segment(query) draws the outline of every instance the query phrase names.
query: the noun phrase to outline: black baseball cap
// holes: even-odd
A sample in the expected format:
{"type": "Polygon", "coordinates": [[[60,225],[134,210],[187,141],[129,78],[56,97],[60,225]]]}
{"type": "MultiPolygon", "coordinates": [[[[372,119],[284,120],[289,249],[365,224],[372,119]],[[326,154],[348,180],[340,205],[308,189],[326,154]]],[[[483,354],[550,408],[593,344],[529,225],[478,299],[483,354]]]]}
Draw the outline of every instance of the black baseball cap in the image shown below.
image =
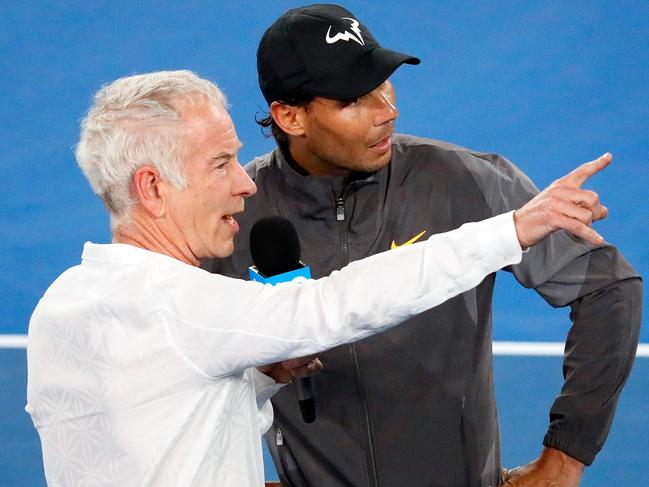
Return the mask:
{"type": "Polygon", "coordinates": [[[358,21],[351,12],[341,6],[330,4],[316,4],[289,10],[278,18],[265,32],[260,42],[257,53],[257,64],[260,88],[269,105],[274,101],[292,102],[312,98],[316,96],[335,99],[352,99],[370,92],[382,83],[402,64],[420,64],[419,58],[382,48],[364,24],[358,21]]]}

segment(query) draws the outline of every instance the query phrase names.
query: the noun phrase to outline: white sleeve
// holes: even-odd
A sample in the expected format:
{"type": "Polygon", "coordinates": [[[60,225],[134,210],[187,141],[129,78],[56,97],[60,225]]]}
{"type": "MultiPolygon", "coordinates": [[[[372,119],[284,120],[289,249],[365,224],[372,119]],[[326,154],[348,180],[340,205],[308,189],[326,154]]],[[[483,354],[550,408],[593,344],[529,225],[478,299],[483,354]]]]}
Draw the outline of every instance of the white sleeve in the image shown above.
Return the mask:
{"type": "Polygon", "coordinates": [[[273,379],[255,368],[251,368],[250,370],[254,386],[256,397],[260,429],[260,434],[264,434],[270,427],[273,421],[273,410],[270,398],[280,389],[287,384],[276,383],[273,379]]]}
{"type": "Polygon", "coordinates": [[[159,305],[173,341],[183,354],[202,371],[213,377],[224,376],[247,368],[311,354],[378,333],[476,286],[488,275],[505,266],[521,262],[521,251],[513,221],[513,212],[475,223],[469,223],[453,231],[431,236],[427,241],[385,252],[357,261],[327,277],[298,284],[290,282],[272,286],[215,275],[179,262],[155,268],[150,284],[151,297],[159,305]]]}

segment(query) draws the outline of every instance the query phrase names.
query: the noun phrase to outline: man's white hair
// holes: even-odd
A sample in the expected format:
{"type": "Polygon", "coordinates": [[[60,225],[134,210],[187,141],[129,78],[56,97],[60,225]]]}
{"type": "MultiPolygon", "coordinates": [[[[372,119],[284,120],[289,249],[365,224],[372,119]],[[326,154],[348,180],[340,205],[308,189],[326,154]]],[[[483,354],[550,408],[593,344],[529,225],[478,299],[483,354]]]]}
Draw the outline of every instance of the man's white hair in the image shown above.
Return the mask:
{"type": "Polygon", "coordinates": [[[112,228],[125,222],[136,201],[130,190],[132,175],[142,165],[150,165],[158,169],[162,178],[182,190],[187,185],[183,164],[187,150],[182,142],[180,114],[176,105],[179,100],[194,102],[208,102],[227,109],[227,100],[219,88],[213,83],[187,70],[176,71],[163,71],[121,78],[101,88],[95,95],[94,102],[81,124],[80,139],[76,149],[76,160],[95,193],[102,198],[110,213],[112,228]]]}

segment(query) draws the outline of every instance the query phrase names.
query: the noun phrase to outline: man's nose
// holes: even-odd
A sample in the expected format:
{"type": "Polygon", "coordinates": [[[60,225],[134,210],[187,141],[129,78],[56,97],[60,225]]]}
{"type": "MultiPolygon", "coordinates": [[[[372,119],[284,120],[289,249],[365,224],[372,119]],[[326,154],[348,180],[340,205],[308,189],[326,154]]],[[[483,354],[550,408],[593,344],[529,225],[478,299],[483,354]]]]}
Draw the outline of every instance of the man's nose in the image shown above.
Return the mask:
{"type": "Polygon", "coordinates": [[[251,196],[257,192],[257,188],[255,184],[240,164],[237,163],[237,170],[235,176],[235,180],[233,184],[233,194],[238,195],[245,197],[251,196]]]}
{"type": "Polygon", "coordinates": [[[377,114],[375,118],[375,125],[382,125],[388,122],[391,122],[397,119],[399,114],[394,97],[392,89],[387,89],[383,85],[374,90],[373,97],[377,106],[377,114]]]}

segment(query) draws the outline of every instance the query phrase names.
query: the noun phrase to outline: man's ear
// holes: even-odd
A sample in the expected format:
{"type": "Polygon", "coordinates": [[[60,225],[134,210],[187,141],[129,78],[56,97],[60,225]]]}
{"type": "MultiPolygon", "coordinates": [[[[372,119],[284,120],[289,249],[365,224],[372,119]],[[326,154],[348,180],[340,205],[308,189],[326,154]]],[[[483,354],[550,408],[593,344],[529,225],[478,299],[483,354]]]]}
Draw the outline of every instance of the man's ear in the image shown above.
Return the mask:
{"type": "Polygon", "coordinates": [[[152,217],[157,218],[164,216],[165,210],[163,191],[161,187],[164,183],[161,178],[159,172],[155,167],[149,166],[142,166],[134,172],[131,183],[133,192],[140,204],[152,217]]]}
{"type": "Polygon", "coordinates": [[[304,134],[305,130],[304,124],[305,122],[305,107],[299,107],[286,104],[276,101],[274,101],[270,106],[270,112],[275,122],[286,134],[294,136],[300,136],[304,134]]]}

